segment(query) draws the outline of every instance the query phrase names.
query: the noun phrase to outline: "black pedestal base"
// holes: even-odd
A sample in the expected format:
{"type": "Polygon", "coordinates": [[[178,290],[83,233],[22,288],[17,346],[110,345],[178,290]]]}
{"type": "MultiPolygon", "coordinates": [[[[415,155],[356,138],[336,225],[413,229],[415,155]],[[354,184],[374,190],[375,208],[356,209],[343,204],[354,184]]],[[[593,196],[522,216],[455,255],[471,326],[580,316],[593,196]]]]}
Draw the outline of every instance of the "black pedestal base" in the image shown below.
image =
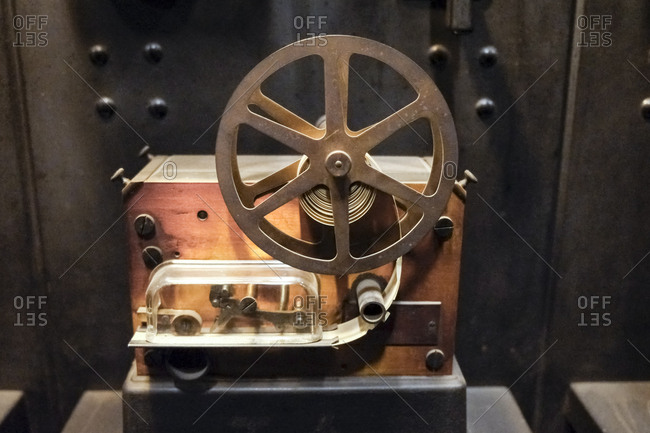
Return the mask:
{"type": "Polygon", "coordinates": [[[208,384],[202,392],[181,392],[170,379],[155,379],[137,376],[132,369],[123,387],[124,409],[124,431],[128,433],[157,432],[176,432],[190,430],[194,432],[294,432],[298,431],[321,432],[431,432],[462,433],[466,432],[466,384],[456,363],[453,374],[448,376],[424,377],[401,376],[397,377],[340,377],[285,379],[238,379],[208,384]]]}
{"type": "Polygon", "coordinates": [[[367,382],[363,393],[345,380],[302,381],[290,383],[283,381],[246,381],[242,378],[235,383],[224,384],[203,395],[190,395],[163,381],[152,381],[134,376],[132,371],[127,379],[123,394],[110,391],[87,391],[79,402],[62,433],[76,433],[82,431],[97,433],[195,431],[224,431],[253,432],[257,431],[362,432],[367,431],[469,433],[531,433],[512,395],[505,387],[465,387],[462,375],[443,378],[396,378],[392,380],[367,382]],[[431,380],[436,384],[438,396],[433,395],[431,380]],[[310,394],[320,391],[320,399],[310,394]],[[447,430],[448,425],[458,430],[447,430]],[[127,423],[123,424],[122,414],[127,423]]]}

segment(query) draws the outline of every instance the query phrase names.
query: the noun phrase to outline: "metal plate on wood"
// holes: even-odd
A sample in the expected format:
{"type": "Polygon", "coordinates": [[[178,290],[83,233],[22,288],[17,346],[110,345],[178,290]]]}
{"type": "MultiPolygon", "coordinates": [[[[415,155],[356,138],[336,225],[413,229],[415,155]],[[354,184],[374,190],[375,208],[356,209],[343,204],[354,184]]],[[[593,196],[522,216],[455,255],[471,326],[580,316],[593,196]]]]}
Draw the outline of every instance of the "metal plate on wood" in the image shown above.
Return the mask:
{"type": "Polygon", "coordinates": [[[388,334],[386,344],[393,345],[429,345],[433,346],[438,344],[438,334],[441,304],[440,302],[395,301],[392,306],[390,311],[390,315],[385,324],[372,331],[376,333],[384,332],[388,334]]]}

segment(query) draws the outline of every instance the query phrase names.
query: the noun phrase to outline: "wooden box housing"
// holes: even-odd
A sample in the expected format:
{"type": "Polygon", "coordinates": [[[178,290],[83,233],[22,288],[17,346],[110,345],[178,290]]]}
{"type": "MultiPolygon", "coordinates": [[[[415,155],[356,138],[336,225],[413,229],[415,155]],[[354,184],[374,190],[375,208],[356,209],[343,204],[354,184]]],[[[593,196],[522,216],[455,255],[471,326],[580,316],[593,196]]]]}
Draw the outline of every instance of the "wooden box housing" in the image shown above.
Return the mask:
{"type": "MultiPolygon", "coordinates": [[[[246,377],[274,377],[352,375],[437,375],[452,374],[463,222],[464,202],[456,193],[452,193],[443,214],[453,221],[453,236],[444,241],[431,232],[404,256],[400,288],[396,301],[389,310],[391,317],[354,343],[332,347],[208,348],[211,375],[237,377],[252,365],[246,377]],[[445,355],[441,367],[431,371],[425,363],[427,352],[438,348],[445,355]]],[[[162,252],[162,259],[241,260],[255,260],[272,258],[252,243],[241,231],[230,215],[221,195],[213,155],[155,156],[124,188],[123,194],[127,225],[129,276],[134,331],[142,326],[142,317],[137,314],[137,309],[145,306],[145,292],[151,269],[143,262],[143,248],[157,246],[162,252]],[[134,227],[134,220],[144,213],[155,219],[155,234],[147,240],[138,235],[134,227]]],[[[429,163],[423,157],[380,157],[374,158],[385,173],[415,189],[422,189],[430,171],[429,163]]],[[[296,159],[290,156],[250,156],[239,156],[239,164],[249,170],[251,180],[259,179],[296,159]]],[[[332,276],[321,276],[321,293],[327,296],[329,308],[340,313],[346,289],[351,285],[354,274],[338,280],[332,276]]],[[[137,374],[152,375],[165,374],[164,366],[158,361],[166,353],[164,348],[159,349],[160,356],[145,355],[145,348],[136,348],[137,374]]],[[[297,228],[301,210],[296,200],[280,208],[279,223],[297,228]]],[[[376,271],[380,274],[390,272],[391,264],[376,271]]]]}

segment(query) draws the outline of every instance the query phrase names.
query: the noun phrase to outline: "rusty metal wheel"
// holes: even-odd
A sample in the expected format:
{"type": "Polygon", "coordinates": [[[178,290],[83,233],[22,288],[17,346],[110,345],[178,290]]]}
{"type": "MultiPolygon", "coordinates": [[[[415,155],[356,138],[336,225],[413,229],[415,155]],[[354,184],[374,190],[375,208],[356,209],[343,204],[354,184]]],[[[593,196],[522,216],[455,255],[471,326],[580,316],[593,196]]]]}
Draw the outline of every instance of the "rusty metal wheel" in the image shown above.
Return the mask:
{"type": "Polygon", "coordinates": [[[323,274],[344,274],[372,269],[394,260],[407,252],[432,228],[444,209],[454,185],[457,153],[456,133],[449,109],[440,92],[428,75],[414,62],[396,50],[378,42],[351,36],[330,35],[313,41],[305,40],[286,46],[259,63],[242,81],[233,94],[222,117],[216,145],[216,164],[219,183],[224,200],[231,214],[244,233],[258,246],[276,259],[300,269],[323,274]],[[351,56],[355,54],[373,58],[391,67],[409,83],[417,94],[415,100],[382,120],[358,131],[351,131],[348,126],[348,90],[351,56]],[[367,154],[394,133],[419,119],[425,119],[431,127],[432,168],[425,188],[420,192],[405,185],[384,173],[368,162],[367,154]],[[274,73],[290,63],[312,55],[321,57],[324,65],[325,117],[324,125],[317,127],[263,94],[261,84],[274,73]],[[392,197],[399,208],[398,237],[379,237],[372,250],[353,254],[350,245],[350,194],[358,184],[392,197]],[[335,253],[328,257],[318,243],[288,235],[266,218],[273,211],[317,188],[327,188],[330,201],[335,253]],[[305,156],[254,184],[248,184],[242,180],[237,160],[238,126],[247,125],[305,156]]]}

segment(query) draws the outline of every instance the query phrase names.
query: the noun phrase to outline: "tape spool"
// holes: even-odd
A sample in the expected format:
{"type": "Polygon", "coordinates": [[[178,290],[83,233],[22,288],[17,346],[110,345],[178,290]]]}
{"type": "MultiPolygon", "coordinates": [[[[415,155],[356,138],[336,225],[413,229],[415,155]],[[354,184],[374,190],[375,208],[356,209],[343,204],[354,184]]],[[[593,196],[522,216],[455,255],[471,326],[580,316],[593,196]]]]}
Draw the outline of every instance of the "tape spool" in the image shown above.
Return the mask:
{"type": "MultiPolygon", "coordinates": [[[[324,186],[319,185],[301,196],[300,201],[301,209],[311,218],[321,224],[333,227],[335,225],[335,221],[331,196],[328,188],[324,186]]],[[[376,191],[372,188],[360,182],[354,182],[350,187],[348,202],[348,219],[350,224],[354,223],[367,214],[375,202],[376,195],[376,191]]],[[[373,167],[379,171],[379,168],[370,155],[366,155],[366,164],[373,167]]],[[[302,170],[307,162],[307,157],[303,157],[299,168],[299,172],[302,170]]]]}

